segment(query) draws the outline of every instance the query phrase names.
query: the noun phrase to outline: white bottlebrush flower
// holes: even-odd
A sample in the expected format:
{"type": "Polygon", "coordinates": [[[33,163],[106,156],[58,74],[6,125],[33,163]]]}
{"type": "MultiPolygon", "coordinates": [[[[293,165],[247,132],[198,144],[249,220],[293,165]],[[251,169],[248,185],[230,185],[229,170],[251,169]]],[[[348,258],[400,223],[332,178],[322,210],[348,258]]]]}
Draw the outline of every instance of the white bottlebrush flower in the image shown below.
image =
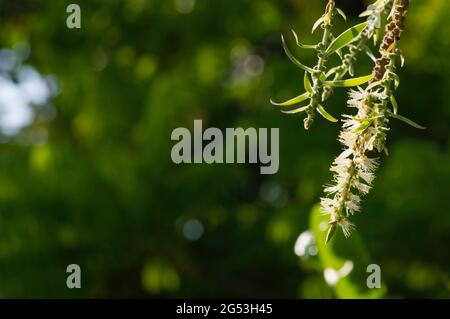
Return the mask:
{"type": "Polygon", "coordinates": [[[345,237],[349,237],[352,229],[354,228],[354,224],[347,220],[348,219],[343,219],[338,222],[339,225],[342,229],[345,236],[345,237]]]}
{"type": "MultiPolygon", "coordinates": [[[[330,240],[338,227],[342,228],[345,236],[349,236],[352,226],[349,220],[351,215],[360,211],[361,205],[361,197],[369,192],[375,177],[374,173],[378,166],[378,158],[372,158],[368,156],[374,152],[387,152],[386,145],[386,137],[389,130],[389,117],[398,118],[417,128],[424,128],[417,124],[396,114],[397,107],[392,88],[398,86],[398,76],[395,72],[396,58],[401,57],[399,50],[395,45],[404,29],[403,21],[409,6],[409,0],[378,0],[361,15],[368,17],[368,24],[364,32],[360,36],[360,42],[372,37],[377,38],[376,28],[380,28],[380,14],[392,6],[390,17],[391,21],[388,25],[379,50],[381,57],[374,60],[373,78],[366,89],[360,88],[350,91],[347,103],[349,107],[358,109],[355,115],[344,115],[342,130],[338,139],[344,147],[343,151],[334,161],[330,169],[334,173],[333,184],[326,186],[325,191],[327,197],[321,199],[323,213],[330,215],[329,229],[326,238],[326,243],[330,240]],[[392,104],[392,112],[389,108],[388,104],[392,104]]],[[[358,45],[350,47],[350,53],[344,61],[345,66],[352,66],[350,61],[358,51],[358,45]]],[[[352,68],[344,69],[345,73],[352,68]]]]}
{"type": "Polygon", "coordinates": [[[349,98],[347,102],[347,105],[350,107],[354,107],[359,109],[361,106],[361,102],[364,102],[367,98],[369,94],[369,93],[362,89],[363,88],[358,87],[358,90],[350,90],[349,93],[349,98]]]}
{"type": "Polygon", "coordinates": [[[386,125],[385,120],[378,115],[379,107],[386,96],[383,92],[364,90],[358,87],[358,90],[351,90],[349,94],[348,106],[357,109],[356,116],[344,115],[343,127],[338,139],[344,147],[343,151],[334,161],[330,169],[334,174],[334,183],[325,187],[324,192],[329,196],[321,199],[322,211],[330,216],[330,231],[327,238],[331,237],[337,226],[341,227],[346,237],[354,226],[349,222],[348,217],[360,211],[361,207],[361,196],[367,194],[370,190],[375,177],[374,172],[378,166],[378,158],[368,158],[366,152],[374,149],[378,150],[384,149],[386,125]]]}
{"type": "Polygon", "coordinates": [[[355,159],[355,163],[362,168],[363,168],[364,171],[373,173],[377,168],[379,164],[379,162],[378,158],[369,158],[365,156],[363,156],[355,159]]]}
{"type": "Polygon", "coordinates": [[[367,15],[367,20],[369,23],[367,28],[369,33],[371,34],[373,33],[375,29],[379,29],[381,26],[381,16],[382,14],[388,7],[394,1],[390,0],[379,0],[374,3],[369,5],[366,10],[362,14],[361,12],[360,17],[366,17],[367,15]]]}
{"type": "Polygon", "coordinates": [[[351,186],[353,187],[360,192],[360,193],[365,195],[366,194],[370,192],[371,186],[361,182],[355,179],[352,183],[351,186]]]}

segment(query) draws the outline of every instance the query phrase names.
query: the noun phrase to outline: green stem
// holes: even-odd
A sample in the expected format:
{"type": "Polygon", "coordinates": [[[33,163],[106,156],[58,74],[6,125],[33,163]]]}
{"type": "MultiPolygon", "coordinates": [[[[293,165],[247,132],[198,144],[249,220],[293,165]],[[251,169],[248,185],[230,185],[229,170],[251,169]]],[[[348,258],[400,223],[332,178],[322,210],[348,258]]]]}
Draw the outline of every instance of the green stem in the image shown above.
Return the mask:
{"type": "Polygon", "coordinates": [[[320,102],[321,96],[320,92],[322,85],[320,78],[325,72],[326,57],[325,52],[328,46],[331,35],[331,30],[335,8],[335,0],[329,0],[327,4],[326,9],[324,16],[324,21],[322,25],[323,31],[322,39],[318,46],[318,60],[316,66],[313,68],[316,72],[312,74],[313,86],[313,92],[315,92],[311,97],[310,106],[307,111],[308,116],[305,118],[304,123],[305,129],[309,129],[313,121],[315,113],[314,112],[318,106],[320,102]]]}

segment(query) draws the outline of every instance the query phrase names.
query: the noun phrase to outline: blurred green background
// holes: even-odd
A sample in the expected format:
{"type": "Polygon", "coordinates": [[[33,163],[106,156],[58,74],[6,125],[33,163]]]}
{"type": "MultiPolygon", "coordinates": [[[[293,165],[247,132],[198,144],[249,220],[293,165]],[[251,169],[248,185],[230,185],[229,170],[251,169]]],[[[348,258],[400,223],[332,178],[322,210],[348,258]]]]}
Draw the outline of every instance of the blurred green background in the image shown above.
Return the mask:
{"type": "MultiPolygon", "coordinates": [[[[336,138],[340,126],[318,118],[310,131],[304,132],[301,117],[283,115],[268,103],[270,98],[280,100],[302,93],[302,73],[283,55],[279,33],[288,34],[292,27],[307,44],[320,38],[309,31],[326,4],[320,0],[145,0],[76,1],[81,7],[82,29],[66,28],[66,5],[75,1],[0,0],[0,208],[0,297],[270,297],[313,298],[358,297],[351,289],[329,286],[324,279],[324,268],[331,255],[319,255],[309,233],[311,210],[322,194],[322,185],[330,180],[329,166],[340,148],[336,138]],[[170,158],[172,129],[182,126],[193,130],[193,119],[203,119],[203,127],[280,127],[280,171],[274,175],[259,175],[259,166],[242,164],[174,165],[170,158]],[[66,267],[73,262],[82,268],[82,289],[66,289],[66,267]],[[295,242],[303,232],[303,246],[294,250],[295,242]]],[[[357,245],[361,256],[381,266],[383,287],[375,297],[450,297],[450,155],[449,151],[450,91],[450,26],[448,22],[449,0],[413,0],[402,42],[407,66],[399,72],[402,82],[398,92],[399,113],[429,127],[423,132],[393,120],[388,143],[391,155],[384,157],[372,192],[364,199],[363,212],[354,218],[358,229],[348,241],[338,236],[336,245],[357,245]]],[[[364,0],[341,1],[336,2],[347,14],[352,25],[363,20],[356,17],[368,5],[364,0]]],[[[327,104],[329,112],[336,115],[345,111],[345,91],[338,91],[327,104]]],[[[354,271],[364,275],[351,285],[365,287],[365,265],[355,263],[354,271]]],[[[309,65],[315,63],[312,51],[295,51],[309,65]]],[[[365,74],[371,67],[371,61],[365,56],[356,74],[365,74]]],[[[346,30],[346,24],[338,19],[336,33],[346,30]]]]}

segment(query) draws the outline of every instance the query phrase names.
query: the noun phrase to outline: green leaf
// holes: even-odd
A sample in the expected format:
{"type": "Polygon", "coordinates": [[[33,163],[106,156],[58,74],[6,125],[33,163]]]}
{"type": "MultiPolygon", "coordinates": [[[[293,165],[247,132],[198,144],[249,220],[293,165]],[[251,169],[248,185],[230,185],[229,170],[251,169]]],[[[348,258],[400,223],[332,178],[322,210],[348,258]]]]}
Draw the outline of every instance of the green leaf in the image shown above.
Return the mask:
{"type": "Polygon", "coordinates": [[[350,64],[348,70],[348,72],[350,76],[354,76],[354,65],[352,64],[350,64]]]}
{"type": "Polygon", "coordinates": [[[376,46],[380,37],[380,29],[379,28],[375,29],[375,30],[373,34],[373,42],[375,46],[376,46]]]}
{"type": "Polygon", "coordinates": [[[334,67],[330,69],[328,69],[330,70],[326,73],[324,78],[322,77],[320,77],[320,79],[322,82],[327,78],[334,74],[335,72],[336,74],[339,67],[334,67]]]}
{"type": "Polygon", "coordinates": [[[347,18],[345,14],[341,9],[336,7],[336,9],[339,15],[341,15],[344,20],[345,20],[346,22],[347,18]]]}
{"type": "Polygon", "coordinates": [[[359,17],[363,18],[361,17],[366,17],[371,15],[373,12],[372,10],[366,10],[362,12],[359,16],[359,17]]]}
{"type": "Polygon", "coordinates": [[[372,52],[368,46],[364,46],[363,48],[367,56],[374,62],[376,62],[376,58],[374,54],[372,52]]]}
{"type": "Polygon", "coordinates": [[[308,106],[310,105],[306,106],[295,109],[287,111],[284,111],[283,109],[282,113],[289,114],[294,114],[302,112],[307,110],[310,106],[308,106]]]}
{"type": "Polygon", "coordinates": [[[329,223],[329,216],[325,215],[319,205],[315,205],[312,210],[310,216],[310,230],[313,233],[317,250],[317,256],[320,263],[320,269],[322,272],[326,270],[337,273],[338,277],[336,282],[331,284],[331,287],[338,298],[382,298],[386,292],[388,286],[383,281],[380,289],[370,289],[366,284],[368,273],[366,272],[367,266],[373,262],[367,248],[358,232],[354,232],[350,238],[345,238],[341,230],[336,229],[334,236],[335,238],[327,244],[325,243],[330,224],[329,223]],[[342,271],[352,264],[352,271],[346,272],[342,271]]]}
{"type": "Polygon", "coordinates": [[[305,90],[311,94],[315,93],[313,91],[312,85],[309,79],[308,74],[309,73],[305,72],[304,79],[304,86],[305,90]]]}
{"type": "Polygon", "coordinates": [[[331,223],[326,236],[325,243],[327,244],[331,239],[334,236],[337,226],[336,222],[332,223],[331,223]]]}
{"type": "Polygon", "coordinates": [[[381,85],[383,81],[377,81],[373,82],[369,85],[368,86],[366,89],[368,91],[375,87],[379,86],[381,85]]]}
{"type": "Polygon", "coordinates": [[[336,52],[335,52],[339,57],[341,60],[342,62],[344,59],[344,57],[342,53],[342,50],[338,49],[340,50],[336,50],[336,52]]]}
{"type": "Polygon", "coordinates": [[[402,67],[404,67],[405,63],[405,59],[403,55],[404,54],[400,54],[401,66],[402,67]]]}
{"type": "Polygon", "coordinates": [[[392,96],[391,94],[390,99],[391,103],[393,107],[393,113],[396,114],[397,114],[398,108],[398,104],[393,94],[392,96]]]}
{"type": "Polygon", "coordinates": [[[338,120],[331,115],[320,105],[318,105],[317,108],[317,110],[322,117],[323,115],[323,117],[331,122],[337,122],[338,120]]]}
{"type": "Polygon", "coordinates": [[[369,22],[365,22],[360,24],[359,24],[351,28],[350,28],[337,37],[330,45],[325,52],[326,56],[345,46],[354,41],[359,34],[367,27],[368,23],[369,22]]]}
{"type": "Polygon", "coordinates": [[[372,120],[363,120],[359,126],[352,132],[356,133],[360,133],[364,131],[372,124],[372,120]]]}
{"type": "Polygon", "coordinates": [[[360,85],[365,83],[371,80],[374,76],[375,75],[371,74],[365,76],[343,80],[329,81],[323,81],[322,83],[325,85],[337,87],[351,87],[360,85]]]}
{"type": "Polygon", "coordinates": [[[295,31],[293,30],[290,31],[293,33],[297,46],[301,47],[299,48],[308,49],[316,49],[317,47],[317,45],[307,45],[300,43],[299,39],[295,31]]]}
{"type": "Polygon", "coordinates": [[[314,33],[314,32],[317,28],[324,20],[324,16],[323,16],[319,18],[314,24],[312,28],[312,33],[314,33]]]}
{"type": "Polygon", "coordinates": [[[400,115],[390,112],[390,114],[392,117],[402,121],[418,129],[426,129],[426,127],[424,127],[409,119],[400,115]]]}
{"type": "Polygon", "coordinates": [[[396,89],[399,87],[400,83],[400,78],[397,74],[393,73],[392,73],[394,78],[394,82],[395,88],[396,89]]]}
{"type": "Polygon", "coordinates": [[[284,102],[278,103],[271,100],[270,101],[271,104],[278,106],[290,106],[304,101],[309,98],[309,93],[307,92],[284,102]]]}
{"type": "Polygon", "coordinates": [[[287,45],[284,39],[283,35],[281,35],[282,42],[283,48],[285,52],[288,57],[295,65],[304,70],[308,72],[312,73],[316,72],[311,68],[306,66],[296,59],[291,52],[287,46],[287,45]]]}

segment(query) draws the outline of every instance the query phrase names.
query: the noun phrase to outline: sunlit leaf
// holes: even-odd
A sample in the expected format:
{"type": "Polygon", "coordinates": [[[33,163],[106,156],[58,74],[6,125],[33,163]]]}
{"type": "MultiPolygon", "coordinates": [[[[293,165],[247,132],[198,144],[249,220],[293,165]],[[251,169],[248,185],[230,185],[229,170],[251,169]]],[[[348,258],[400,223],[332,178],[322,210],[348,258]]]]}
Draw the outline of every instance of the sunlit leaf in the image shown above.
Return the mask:
{"type": "Polygon", "coordinates": [[[335,233],[337,228],[337,224],[335,223],[331,223],[328,230],[325,240],[325,242],[326,244],[330,242],[335,233]]]}
{"type": "Polygon", "coordinates": [[[373,88],[381,85],[382,81],[374,81],[376,82],[372,82],[371,85],[370,83],[366,89],[367,90],[371,90],[373,88]]]}
{"type": "Polygon", "coordinates": [[[374,62],[376,61],[376,57],[375,56],[372,52],[368,46],[364,46],[364,50],[368,57],[374,62]]]}
{"type": "Polygon", "coordinates": [[[275,102],[272,100],[270,100],[270,103],[277,106],[290,106],[304,101],[309,98],[309,93],[307,92],[284,102],[279,103],[275,102]]]}
{"type": "Polygon", "coordinates": [[[286,54],[291,61],[300,68],[308,72],[313,73],[314,73],[314,70],[311,68],[303,64],[295,58],[289,49],[284,39],[283,35],[281,36],[283,48],[286,54]]]}
{"type": "Polygon", "coordinates": [[[336,50],[335,52],[339,57],[341,60],[342,62],[344,59],[344,57],[342,53],[342,50],[338,49],[340,50],[336,50]]]}
{"type": "Polygon", "coordinates": [[[312,85],[309,79],[308,74],[309,73],[305,72],[304,79],[304,86],[305,90],[311,94],[313,94],[313,90],[312,85]]]}
{"type": "Polygon", "coordinates": [[[426,127],[422,126],[411,120],[403,116],[389,112],[392,117],[402,121],[418,129],[426,129],[426,127]]]}
{"type": "Polygon", "coordinates": [[[307,45],[300,43],[299,39],[295,31],[293,30],[291,30],[294,36],[297,46],[301,47],[299,48],[308,49],[316,49],[317,47],[317,45],[307,45]]]}
{"type": "Polygon", "coordinates": [[[338,120],[331,115],[320,105],[318,105],[317,108],[317,110],[321,116],[322,116],[326,119],[331,122],[337,122],[338,120]]]}
{"type": "Polygon", "coordinates": [[[329,284],[338,298],[380,298],[386,293],[386,283],[383,282],[380,289],[371,289],[366,284],[368,274],[366,271],[368,265],[372,263],[371,259],[360,235],[357,231],[353,232],[350,238],[346,239],[339,228],[335,230],[335,239],[326,244],[325,242],[329,229],[329,216],[323,214],[320,205],[316,205],[312,210],[310,216],[310,228],[314,236],[315,242],[322,271],[324,272],[325,281],[329,284]],[[327,276],[331,272],[336,276],[327,276]],[[330,280],[336,280],[331,283],[330,280]]]}
{"type": "Polygon", "coordinates": [[[375,46],[376,46],[380,37],[380,29],[376,29],[373,34],[373,42],[375,46]]]}
{"type": "Polygon", "coordinates": [[[356,133],[360,133],[364,131],[372,124],[372,120],[364,120],[362,121],[361,121],[359,126],[352,132],[356,133]]]}
{"type": "Polygon", "coordinates": [[[301,107],[296,109],[285,111],[283,109],[282,113],[289,114],[294,114],[302,112],[307,110],[310,106],[309,105],[307,106],[301,107]]]}
{"type": "Polygon", "coordinates": [[[344,20],[346,21],[347,19],[346,15],[341,9],[336,7],[336,9],[339,15],[341,15],[344,20]]]}
{"type": "Polygon", "coordinates": [[[404,54],[400,54],[401,66],[402,67],[404,67],[405,63],[405,59],[403,55],[404,54]]]}
{"type": "Polygon", "coordinates": [[[374,76],[375,75],[371,74],[365,76],[354,78],[343,80],[329,81],[325,81],[321,82],[325,85],[327,85],[337,87],[351,87],[361,85],[371,80],[374,76]]]}
{"type": "Polygon", "coordinates": [[[325,75],[325,78],[320,78],[321,81],[325,81],[324,80],[332,75],[337,72],[337,71],[339,67],[335,67],[331,68],[325,75]]]}
{"type": "Polygon", "coordinates": [[[359,16],[359,17],[363,18],[361,17],[366,17],[372,14],[373,11],[371,10],[365,10],[367,11],[363,11],[359,16]]]}
{"type": "Polygon", "coordinates": [[[354,72],[354,66],[352,63],[350,66],[349,64],[348,72],[350,76],[354,76],[355,75],[354,72]]]}
{"type": "Polygon", "coordinates": [[[330,45],[325,52],[326,56],[345,46],[354,41],[359,34],[367,27],[368,23],[369,22],[366,22],[359,24],[345,31],[334,40],[330,45]]]}
{"type": "Polygon", "coordinates": [[[314,24],[312,28],[312,33],[314,33],[314,32],[317,28],[324,20],[324,16],[323,16],[319,18],[314,24]]]}
{"type": "Polygon", "coordinates": [[[400,78],[397,74],[393,73],[394,79],[395,88],[397,89],[399,87],[400,83],[400,78]]]}
{"type": "Polygon", "coordinates": [[[394,114],[397,114],[398,108],[398,104],[393,94],[392,96],[391,94],[390,99],[391,103],[393,107],[393,110],[394,114]]]}

